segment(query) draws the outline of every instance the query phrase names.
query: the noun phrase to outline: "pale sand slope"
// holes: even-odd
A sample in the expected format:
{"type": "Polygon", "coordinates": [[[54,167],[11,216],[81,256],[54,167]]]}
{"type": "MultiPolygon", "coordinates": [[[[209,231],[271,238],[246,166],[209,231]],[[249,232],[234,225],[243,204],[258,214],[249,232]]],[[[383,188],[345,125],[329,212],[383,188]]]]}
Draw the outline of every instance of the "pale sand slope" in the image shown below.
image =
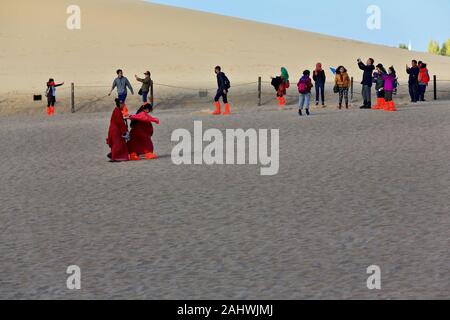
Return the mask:
{"type": "Polygon", "coordinates": [[[106,160],[107,147],[104,142],[110,113],[64,115],[49,119],[37,116],[0,118],[0,134],[2,141],[0,208],[0,298],[95,298],[200,299],[399,298],[448,298],[450,294],[449,272],[450,184],[450,111],[445,102],[401,108],[399,113],[326,110],[316,111],[311,118],[299,119],[295,110],[285,112],[251,109],[226,119],[175,111],[157,112],[163,124],[156,128],[155,143],[161,159],[151,162],[112,164],[106,160]],[[280,170],[277,176],[261,177],[257,166],[174,166],[169,156],[173,146],[169,137],[176,128],[192,129],[194,120],[202,120],[204,128],[280,128],[280,170]],[[72,293],[66,289],[66,267],[77,263],[82,269],[82,291],[72,293]],[[374,263],[382,269],[382,291],[374,292],[366,289],[366,268],[374,263]]]}
{"type": "MultiPolygon", "coordinates": [[[[404,67],[413,57],[429,63],[431,74],[437,74],[440,79],[450,79],[450,59],[443,57],[375,45],[226,17],[151,4],[135,0],[49,0],[35,1],[15,0],[2,3],[0,14],[0,41],[2,48],[0,55],[0,96],[0,107],[2,112],[13,113],[20,110],[41,110],[30,103],[30,94],[43,92],[48,77],[54,77],[58,81],[74,82],[78,85],[99,85],[105,87],[77,91],[95,106],[108,90],[117,68],[123,68],[131,81],[135,73],[141,74],[148,69],[152,70],[155,81],[187,87],[215,87],[215,80],[211,69],[218,64],[222,65],[234,84],[253,82],[260,74],[266,80],[277,73],[282,64],[289,69],[295,82],[304,68],[312,69],[317,61],[321,61],[326,67],[345,64],[358,83],[362,73],[357,70],[355,60],[359,57],[366,59],[370,56],[387,65],[396,65],[404,83],[405,78],[404,67]],[[66,27],[66,7],[77,3],[82,9],[82,30],[70,32],[66,27]]],[[[60,91],[60,96],[68,98],[68,87],[60,91]]],[[[183,93],[178,90],[171,90],[174,96],[181,98],[183,93]]],[[[69,102],[65,101],[63,107],[67,110],[69,102]]]]}

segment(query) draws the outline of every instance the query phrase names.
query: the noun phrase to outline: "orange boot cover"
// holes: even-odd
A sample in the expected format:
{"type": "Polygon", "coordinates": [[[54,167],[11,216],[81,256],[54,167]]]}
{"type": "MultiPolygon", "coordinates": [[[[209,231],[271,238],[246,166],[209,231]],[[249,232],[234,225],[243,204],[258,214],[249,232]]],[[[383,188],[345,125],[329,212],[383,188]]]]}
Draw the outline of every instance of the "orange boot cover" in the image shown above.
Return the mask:
{"type": "Polygon", "coordinates": [[[157,159],[158,157],[156,154],[152,153],[147,153],[146,155],[145,153],[145,158],[146,160],[150,160],[157,159]]]}
{"type": "Polygon", "coordinates": [[[229,115],[231,114],[230,105],[231,104],[227,103],[225,105],[225,113],[224,111],[223,115],[229,115]]]}
{"type": "Polygon", "coordinates": [[[130,156],[130,160],[133,161],[137,161],[141,160],[139,156],[138,157],[137,153],[131,153],[130,156]]]}
{"type": "Polygon", "coordinates": [[[396,109],[394,101],[390,101],[388,102],[387,103],[387,108],[386,106],[385,111],[392,112],[394,112],[398,110],[396,109]]]}
{"type": "Polygon", "coordinates": [[[221,113],[221,106],[219,101],[217,101],[216,103],[215,101],[215,106],[216,108],[214,112],[211,114],[216,115],[220,115],[221,113]]]}

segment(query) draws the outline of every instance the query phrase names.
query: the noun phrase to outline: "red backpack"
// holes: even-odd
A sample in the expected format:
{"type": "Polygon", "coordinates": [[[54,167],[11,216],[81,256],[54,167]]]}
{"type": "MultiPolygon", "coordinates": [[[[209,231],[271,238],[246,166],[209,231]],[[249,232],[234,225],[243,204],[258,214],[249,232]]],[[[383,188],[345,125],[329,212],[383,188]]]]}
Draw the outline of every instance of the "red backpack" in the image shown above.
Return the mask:
{"type": "Polygon", "coordinates": [[[301,78],[298,83],[297,85],[299,93],[304,94],[308,92],[309,91],[308,80],[303,78],[301,78]]]}

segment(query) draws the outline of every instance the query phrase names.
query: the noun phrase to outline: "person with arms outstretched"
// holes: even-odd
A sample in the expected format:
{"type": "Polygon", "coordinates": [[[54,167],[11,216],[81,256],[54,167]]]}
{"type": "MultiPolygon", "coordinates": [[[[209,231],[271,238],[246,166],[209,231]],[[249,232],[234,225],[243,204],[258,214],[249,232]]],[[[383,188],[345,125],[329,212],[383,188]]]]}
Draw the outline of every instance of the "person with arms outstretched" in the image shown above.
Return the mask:
{"type": "Polygon", "coordinates": [[[56,94],[56,88],[61,86],[64,85],[64,82],[60,83],[61,84],[56,84],[53,78],[50,78],[48,82],[47,83],[46,95],[48,103],[47,106],[47,112],[48,116],[53,116],[55,112],[56,94]]]}
{"type": "Polygon", "coordinates": [[[124,116],[128,116],[128,109],[126,105],[126,101],[128,92],[128,88],[133,95],[134,95],[134,91],[128,79],[124,76],[123,75],[123,71],[120,69],[116,71],[117,77],[113,82],[111,92],[107,95],[110,96],[114,90],[115,89],[117,89],[118,98],[120,102],[123,106],[122,107],[122,112],[124,116]]]}

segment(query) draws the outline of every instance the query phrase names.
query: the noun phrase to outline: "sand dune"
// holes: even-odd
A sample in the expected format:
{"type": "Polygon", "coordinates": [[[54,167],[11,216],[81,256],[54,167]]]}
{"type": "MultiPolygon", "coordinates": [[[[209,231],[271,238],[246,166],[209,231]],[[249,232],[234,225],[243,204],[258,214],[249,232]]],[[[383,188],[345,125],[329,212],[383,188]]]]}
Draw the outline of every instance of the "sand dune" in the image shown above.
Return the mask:
{"type": "Polygon", "coordinates": [[[325,66],[345,64],[355,79],[361,78],[355,62],[358,57],[366,58],[370,56],[388,65],[392,64],[399,68],[401,79],[406,79],[403,70],[405,64],[414,57],[428,62],[432,73],[443,79],[450,79],[450,59],[443,57],[380,46],[227,17],[152,4],[136,0],[53,0],[33,1],[17,0],[3,3],[0,15],[0,43],[2,43],[0,81],[1,106],[3,106],[14,97],[25,97],[14,102],[20,107],[27,108],[31,93],[42,93],[47,79],[51,76],[66,83],[74,82],[78,85],[97,85],[106,87],[97,90],[102,95],[113,80],[115,68],[123,68],[131,80],[135,73],[141,73],[148,69],[152,70],[154,79],[159,82],[196,88],[214,86],[213,67],[218,64],[223,65],[234,84],[254,81],[259,74],[266,79],[278,72],[281,65],[286,66],[295,79],[304,68],[311,68],[320,60],[325,66]],[[71,31],[66,28],[66,8],[72,4],[80,5],[82,12],[82,30],[71,31]]]}

